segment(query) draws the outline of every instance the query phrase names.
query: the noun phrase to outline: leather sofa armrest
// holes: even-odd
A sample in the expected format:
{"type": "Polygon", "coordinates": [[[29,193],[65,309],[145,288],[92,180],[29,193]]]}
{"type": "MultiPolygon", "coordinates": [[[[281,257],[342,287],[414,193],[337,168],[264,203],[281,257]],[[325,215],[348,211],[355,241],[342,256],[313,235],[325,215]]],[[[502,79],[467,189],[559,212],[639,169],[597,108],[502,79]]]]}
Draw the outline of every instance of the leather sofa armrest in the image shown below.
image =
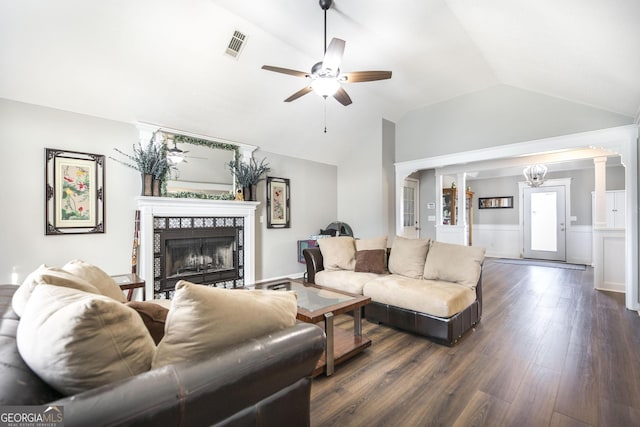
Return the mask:
{"type": "MultiPolygon", "coordinates": [[[[213,354],[210,359],[193,363],[177,364],[146,372],[137,376],[50,403],[64,406],[65,426],[110,425],[185,425],[194,426],[219,424],[266,402],[272,402],[275,396],[282,396],[282,390],[294,388],[302,379],[308,381],[324,348],[324,332],[313,324],[297,323],[293,327],[242,343],[219,353],[213,354]]],[[[306,396],[307,405],[297,405],[298,414],[287,414],[300,420],[309,417],[308,396],[306,396]]]]}
{"type": "Polygon", "coordinates": [[[315,283],[315,274],[320,271],[324,270],[322,254],[320,248],[309,248],[303,250],[303,255],[305,259],[307,272],[307,281],[310,283],[315,283]]]}

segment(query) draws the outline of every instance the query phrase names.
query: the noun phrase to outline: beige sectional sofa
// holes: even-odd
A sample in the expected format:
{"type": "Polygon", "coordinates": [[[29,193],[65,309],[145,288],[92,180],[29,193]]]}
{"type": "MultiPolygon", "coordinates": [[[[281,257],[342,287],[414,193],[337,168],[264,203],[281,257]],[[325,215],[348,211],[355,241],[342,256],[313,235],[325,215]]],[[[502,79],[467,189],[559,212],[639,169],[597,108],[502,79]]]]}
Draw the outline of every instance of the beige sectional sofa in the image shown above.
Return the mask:
{"type": "Polygon", "coordinates": [[[481,248],[450,244],[424,239],[408,239],[396,236],[389,251],[385,237],[374,239],[354,239],[350,237],[327,238],[319,241],[319,248],[305,250],[307,281],[326,287],[371,297],[373,303],[365,307],[365,316],[369,321],[386,324],[430,337],[436,341],[451,345],[480,320],[482,309],[481,276],[485,250],[481,248]]]}

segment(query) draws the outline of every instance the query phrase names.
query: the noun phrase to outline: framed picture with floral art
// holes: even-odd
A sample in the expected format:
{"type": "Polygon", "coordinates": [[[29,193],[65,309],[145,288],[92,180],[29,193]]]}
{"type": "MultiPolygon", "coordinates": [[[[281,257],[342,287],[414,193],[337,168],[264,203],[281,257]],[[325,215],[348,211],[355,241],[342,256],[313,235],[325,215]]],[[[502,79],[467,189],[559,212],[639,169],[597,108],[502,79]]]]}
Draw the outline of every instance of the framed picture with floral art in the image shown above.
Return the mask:
{"type": "Polygon", "coordinates": [[[104,214],[105,207],[104,200],[104,190],[105,174],[104,170],[105,156],[87,153],[45,148],[45,204],[46,208],[45,219],[45,235],[54,235],[90,233],[105,233],[104,214]]]}
{"type": "Polygon", "coordinates": [[[289,179],[272,177],[267,177],[267,228],[290,228],[290,194],[289,179]]]}

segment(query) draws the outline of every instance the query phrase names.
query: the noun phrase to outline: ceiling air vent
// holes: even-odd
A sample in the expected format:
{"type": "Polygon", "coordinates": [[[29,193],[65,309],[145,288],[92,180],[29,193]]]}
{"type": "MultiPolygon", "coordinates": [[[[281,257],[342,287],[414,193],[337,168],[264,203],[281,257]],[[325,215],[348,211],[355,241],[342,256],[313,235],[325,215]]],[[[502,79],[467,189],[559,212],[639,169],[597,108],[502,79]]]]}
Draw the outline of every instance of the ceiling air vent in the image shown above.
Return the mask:
{"type": "Polygon", "coordinates": [[[235,58],[238,57],[243,47],[246,42],[246,35],[237,30],[235,30],[226,50],[227,54],[235,58]]]}

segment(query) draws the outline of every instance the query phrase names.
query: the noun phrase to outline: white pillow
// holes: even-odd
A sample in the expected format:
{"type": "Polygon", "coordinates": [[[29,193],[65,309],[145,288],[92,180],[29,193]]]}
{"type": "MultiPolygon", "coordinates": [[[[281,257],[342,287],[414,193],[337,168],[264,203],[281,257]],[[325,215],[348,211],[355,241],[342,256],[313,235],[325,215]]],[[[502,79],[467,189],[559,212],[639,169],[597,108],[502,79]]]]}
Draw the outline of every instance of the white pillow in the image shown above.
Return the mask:
{"type": "Polygon", "coordinates": [[[17,343],[20,354],[28,366],[47,383],[65,395],[75,394],[150,370],[155,345],[141,318],[136,311],[106,296],[92,294],[69,288],[39,283],[33,291],[27,303],[17,331],[17,343]]]}
{"type": "Polygon", "coordinates": [[[382,237],[359,239],[355,240],[356,251],[369,250],[379,250],[381,249],[386,251],[387,247],[387,236],[382,236],[382,237]]]}
{"type": "Polygon", "coordinates": [[[66,271],[55,267],[49,267],[43,264],[37,269],[28,275],[23,282],[17,289],[12,298],[12,307],[18,316],[22,316],[26,305],[30,297],[36,286],[43,283],[76,289],[95,294],[102,294],[97,288],[85,280],[66,271]]]}
{"type": "Polygon", "coordinates": [[[431,246],[424,268],[424,278],[430,280],[435,280],[453,282],[475,289],[480,276],[482,264],[485,254],[485,248],[479,247],[445,243],[434,241],[431,246]]]}
{"type": "Polygon", "coordinates": [[[79,259],[70,261],[62,267],[62,269],[84,279],[98,289],[101,294],[112,298],[123,303],[127,301],[122,290],[112,277],[98,267],[79,259]]]}
{"type": "Polygon", "coordinates": [[[292,292],[265,290],[239,290],[214,288],[179,280],[165,324],[165,335],[158,345],[152,365],[155,368],[175,363],[193,361],[208,358],[214,353],[232,345],[295,325],[297,309],[296,294],[292,292]]]}
{"type": "Polygon", "coordinates": [[[389,258],[389,272],[393,274],[398,274],[406,277],[418,279],[422,278],[426,259],[429,248],[430,239],[410,239],[396,236],[393,243],[389,258]]]}
{"type": "Polygon", "coordinates": [[[333,237],[320,239],[317,241],[322,254],[324,269],[328,271],[335,270],[354,270],[356,253],[355,238],[348,236],[341,236],[337,237],[333,237]]]}

